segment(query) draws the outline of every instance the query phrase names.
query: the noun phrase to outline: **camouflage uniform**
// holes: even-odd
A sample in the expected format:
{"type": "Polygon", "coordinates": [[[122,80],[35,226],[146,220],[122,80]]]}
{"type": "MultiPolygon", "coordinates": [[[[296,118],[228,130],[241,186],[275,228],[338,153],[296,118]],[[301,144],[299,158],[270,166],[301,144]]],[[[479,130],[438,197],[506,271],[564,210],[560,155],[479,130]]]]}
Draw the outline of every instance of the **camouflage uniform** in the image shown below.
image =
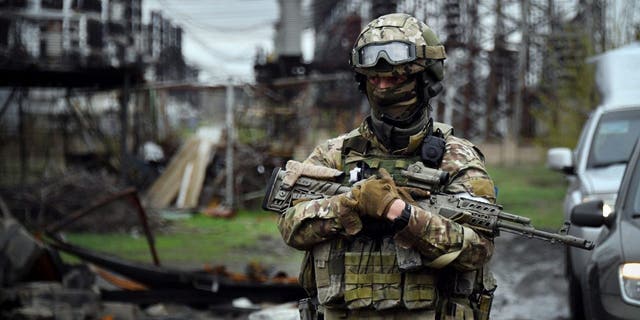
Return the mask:
{"type": "MultiPolygon", "coordinates": [[[[404,199],[407,224],[391,227],[389,218],[371,217],[367,209],[349,207],[348,194],[295,203],[279,218],[278,226],[284,240],[288,245],[306,252],[300,275],[300,282],[310,295],[316,298],[326,319],[487,319],[491,299],[479,294],[477,288],[492,289],[493,285],[485,267],[493,252],[493,241],[470,228],[445,218],[430,210],[425,199],[404,199]]],[[[365,92],[371,106],[371,114],[358,129],[317,146],[305,163],[341,170],[347,176],[361,166],[373,171],[386,169],[399,187],[403,184],[400,172],[413,163],[425,160],[421,151],[427,138],[439,137],[438,151],[444,149],[442,161],[432,162],[451,176],[443,192],[482,198],[495,202],[494,186],[485,169],[483,155],[469,141],[453,136],[451,127],[443,124],[433,124],[429,116],[428,100],[442,89],[444,49],[431,29],[425,24],[406,14],[392,14],[378,18],[367,25],[356,41],[350,62],[355,71],[360,90],[365,92]],[[388,77],[396,81],[384,86],[375,83],[381,77],[388,77]]],[[[379,204],[375,198],[365,198],[365,204],[379,204]]],[[[346,178],[343,184],[350,185],[346,178]]]]}
{"type": "MultiPolygon", "coordinates": [[[[352,318],[371,318],[375,316],[385,319],[415,318],[422,315],[424,319],[435,319],[437,307],[448,308],[456,319],[473,319],[468,301],[448,301],[439,287],[422,303],[417,298],[415,309],[407,309],[405,305],[411,305],[412,301],[391,302],[389,308],[377,308],[374,302],[365,301],[361,307],[345,305],[344,295],[345,285],[341,280],[318,283],[318,255],[328,255],[317,248],[344,246],[349,248],[348,252],[362,252],[352,248],[358,246],[373,250],[386,246],[387,250],[381,250],[379,256],[395,256],[396,244],[417,250],[427,264],[439,257],[451,253],[458,255],[455,259],[439,269],[424,267],[418,272],[405,272],[416,277],[426,274],[426,283],[437,284],[437,276],[451,269],[459,271],[478,270],[487,263],[493,253],[493,242],[470,229],[470,233],[465,234],[461,225],[416,206],[408,226],[392,237],[383,238],[382,245],[371,245],[369,237],[359,238],[358,234],[362,229],[362,223],[342,219],[339,206],[327,198],[298,203],[279,218],[278,227],[286,243],[295,248],[309,251],[310,255],[303,266],[301,277],[302,284],[310,291],[319,291],[318,284],[328,287],[335,292],[323,295],[320,302],[325,304],[327,312],[331,314],[344,314],[352,318]],[[314,264],[312,274],[304,275],[309,263],[314,264]],[[303,283],[313,281],[317,283],[303,283]]],[[[495,198],[493,184],[485,169],[483,155],[469,141],[447,134],[446,141],[446,150],[440,169],[449,172],[451,179],[444,191],[452,194],[465,193],[494,202],[495,198]]],[[[365,121],[359,128],[345,135],[329,140],[318,146],[304,162],[345,171],[342,147],[346,139],[359,135],[371,142],[370,158],[391,154],[376,138],[365,121]]],[[[411,146],[393,155],[408,158],[415,152],[416,146],[411,146]]],[[[375,264],[369,269],[373,271],[382,267],[375,264]]],[[[338,273],[329,277],[340,277],[338,273]]],[[[390,268],[397,268],[393,262],[390,268]]],[[[348,262],[345,271],[349,268],[348,262]]]]}

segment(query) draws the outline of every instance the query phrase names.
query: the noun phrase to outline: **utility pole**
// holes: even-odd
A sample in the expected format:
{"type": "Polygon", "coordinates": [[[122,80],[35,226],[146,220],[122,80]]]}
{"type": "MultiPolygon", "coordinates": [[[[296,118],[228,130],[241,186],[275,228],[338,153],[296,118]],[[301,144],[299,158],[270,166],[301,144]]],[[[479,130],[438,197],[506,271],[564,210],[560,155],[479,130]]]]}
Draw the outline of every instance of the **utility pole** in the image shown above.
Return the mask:
{"type": "Polygon", "coordinates": [[[234,159],[233,154],[235,130],[234,129],[234,121],[233,112],[235,100],[234,93],[234,87],[232,82],[232,78],[229,78],[226,88],[226,129],[227,135],[225,167],[226,171],[226,179],[225,200],[226,204],[229,208],[233,208],[234,204],[234,159]]]}
{"type": "Polygon", "coordinates": [[[490,52],[489,59],[490,69],[486,89],[486,102],[484,139],[491,139],[493,134],[497,132],[497,122],[503,107],[501,99],[499,99],[499,95],[500,85],[504,82],[503,63],[501,60],[508,58],[505,47],[505,30],[502,0],[495,0],[495,15],[496,19],[495,26],[495,33],[493,41],[493,52],[490,52]]]}
{"type": "Polygon", "coordinates": [[[529,34],[529,27],[528,16],[530,8],[529,7],[529,0],[522,0],[521,5],[521,24],[522,36],[519,50],[517,76],[516,86],[514,95],[513,110],[511,118],[510,134],[506,140],[508,157],[515,161],[516,157],[517,149],[520,143],[520,134],[522,114],[523,93],[525,89],[525,76],[527,68],[526,64],[528,52],[529,34]]]}
{"type": "Polygon", "coordinates": [[[20,168],[20,183],[22,184],[26,183],[28,174],[28,167],[27,160],[28,162],[26,128],[25,121],[26,114],[24,110],[24,101],[28,96],[27,89],[22,89],[18,95],[18,120],[19,142],[20,168]]]}
{"type": "Polygon", "coordinates": [[[128,183],[128,176],[125,168],[128,156],[127,138],[129,126],[128,121],[128,111],[130,88],[130,77],[127,70],[125,70],[123,78],[123,84],[120,99],[120,121],[121,125],[120,142],[120,178],[122,183],[128,183]]]}

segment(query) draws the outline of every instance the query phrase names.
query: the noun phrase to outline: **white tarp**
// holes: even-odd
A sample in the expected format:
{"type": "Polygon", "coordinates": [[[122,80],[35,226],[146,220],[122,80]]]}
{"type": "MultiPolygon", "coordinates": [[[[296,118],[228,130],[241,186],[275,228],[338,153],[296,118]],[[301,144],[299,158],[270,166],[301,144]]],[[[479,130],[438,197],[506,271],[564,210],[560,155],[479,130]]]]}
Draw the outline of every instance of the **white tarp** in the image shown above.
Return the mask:
{"type": "Polygon", "coordinates": [[[619,105],[640,104],[640,42],[634,42],[628,45],[608,51],[600,55],[593,57],[590,62],[596,62],[596,82],[602,96],[602,105],[619,105]]]}

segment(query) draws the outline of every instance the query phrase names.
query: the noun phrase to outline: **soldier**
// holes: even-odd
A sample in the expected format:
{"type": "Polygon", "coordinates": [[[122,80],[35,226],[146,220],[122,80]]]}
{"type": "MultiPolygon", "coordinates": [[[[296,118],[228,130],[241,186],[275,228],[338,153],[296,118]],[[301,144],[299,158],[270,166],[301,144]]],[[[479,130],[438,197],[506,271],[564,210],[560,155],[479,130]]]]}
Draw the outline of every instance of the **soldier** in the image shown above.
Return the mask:
{"type": "Polygon", "coordinates": [[[295,203],[279,219],[278,226],[284,240],[289,246],[306,251],[299,280],[312,298],[317,310],[312,317],[331,319],[488,319],[494,285],[486,267],[494,248],[492,240],[464,225],[454,222],[420,206],[428,197],[428,192],[401,185],[399,172],[418,160],[427,166],[448,172],[451,178],[443,190],[447,193],[495,203],[494,185],[484,166],[484,156],[473,144],[454,135],[450,126],[432,121],[428,100],[441,91],[445,50],[432,30],[424,23],[409,15],[396,13],[379,17],[368,24],[357,38],[350,59],[359,87],[367,96],[372,111],[358,129],[320,144],[304,162],[340,170],[346,173],[344,184],[352,187],[349,193],[295,203]]]}

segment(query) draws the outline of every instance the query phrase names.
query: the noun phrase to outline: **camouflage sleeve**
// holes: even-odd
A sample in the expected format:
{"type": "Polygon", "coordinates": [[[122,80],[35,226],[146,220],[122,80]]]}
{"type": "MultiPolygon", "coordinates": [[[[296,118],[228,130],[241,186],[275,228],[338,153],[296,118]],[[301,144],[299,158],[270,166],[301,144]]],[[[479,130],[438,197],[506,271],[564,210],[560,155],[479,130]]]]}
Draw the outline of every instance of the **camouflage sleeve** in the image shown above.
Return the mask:
{"type": "Polygon", "coordinates": [[[477,270],[489,261],[493,253],[494,247],[493,241],[486,238],[469,228],[417,206],[413,206],[412,215],[407,226],[396,234],[395,239],[397,243],[404,247],[412,247],[419,251],[427,260],[431,262],[429,266],[436,268],[441,268],[445,266],[450,266],[461,271],[477,270]]]}
{"type": "Polygon", "coordinates": [[[444,190],[447,193],[455,194],[458,193],[467,193],[475,197],[480,197],[485,199],[494,204],[496,199],[494,184],[487,171],[484,164],[484,156],[478,148],[465,139],[450,136],[447,139],[445,154],[440,169],[449,172],[450,176],[449,183],[444,190]]]}
{"type": "MultiPolygon", "coordinates": [[[[468,227],[452,221],[439,215],[431,210],[413,206],[413,214],[407,226],[396,235],[397,241],[403,246],[416,248],[427,260],[431,261],[432,266],[438,268],[449,265],[462,271],[474,270],[478,269],[488,262],[493,253],[494,245],[492,240],[468,227]]],[[[486,170],[482,153],[469,141],[453,136],[449,136],[446,141],[446,149],[440,169],[450,173],[450,180],[444,191],[451,194],[457,194],[466,193],[475,197],[481,197],[493,203],[495,202],[495,196],[494,185],[486,170]]]]}
{"type": "Polygon", "coordinates": [[[319,243],[332,238],[345,236],[358,232],[361,228],[361,223],[359,219],[356,222],[357,215],[341,215],[339,211],[344,210],[337,198],[341,195],[326,198],[301,202],[289,208],[278,220],[278,228],[284,240],[289,246],[302,250],[307,250],[319,243]]]}
{"type": "MultiPolygon", "coordinates": [[[[361,222],[356,214],[351,214],[348,208],[342,207],[338,199],[339,195],[320,199],[300,202],[289,208],[278,220],[278,227],[285,243],[297,249],[306,250],[325,240],[357,233],[361,228],[361,222]]],[[[304,162],[306,163],[340,169],[341,159],[340,153],[343,139],[339,138],[331,139],[316,147],[304,162]]]]}

